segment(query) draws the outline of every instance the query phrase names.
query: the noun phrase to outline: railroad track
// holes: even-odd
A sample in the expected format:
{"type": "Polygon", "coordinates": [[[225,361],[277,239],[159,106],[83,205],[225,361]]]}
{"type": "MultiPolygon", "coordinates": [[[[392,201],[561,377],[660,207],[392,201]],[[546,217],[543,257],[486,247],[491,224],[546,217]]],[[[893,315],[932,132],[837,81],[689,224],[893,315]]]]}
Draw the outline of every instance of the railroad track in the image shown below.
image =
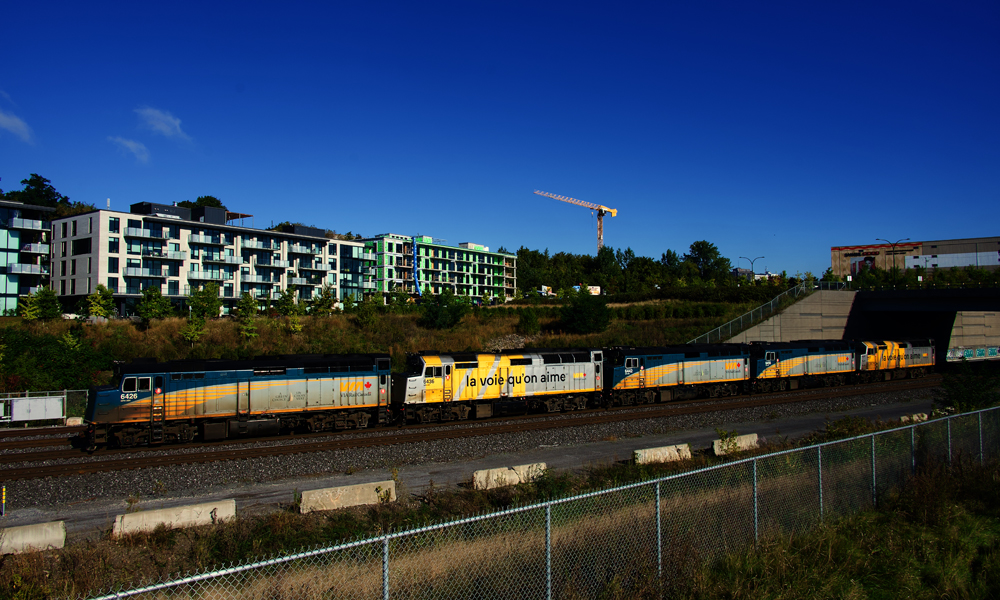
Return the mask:
{"type": "MultiPolygon", "coordinates": [[[[60,461],[53,464],[3,468],[3,477],[6,481],[89,474],[110,471],[317,452],[484,436],[635,420],[707,413],[886,392],[896,392],[937,386],[941,382],[939,377],[930,377],[916,381],[894,382],[873,388],[869,385],[806,391],[802,394],[775,394],[677,402],[664,405],[646,405],[613,410],[580,411],[575,413],[562,413],[558,419],[537,415],[507,419],[502,423],[462,422],[473,426],[455,428],[456,422],[394,430],[381,429],[365,435],[348,437],[328,434],[307,438],[303,436],[281,436],[287,438],[306,439],[300,443],[249,447],[246,440],[216,442],[206,451],[177,453],[169,450],[198,448],[190,445],[104,451],[98,460],[81,460],[80,451],[64,451],[0,454],[0,462],[11,465],[29,462],[60,461]],[[127,454],[126,458],[113,458],[117,454],[127,454]],[[63,459],[76,459],[68,463],[63,459]]],[[[282,438],[255,438],[254,442],[277,441],[282,438]]]]}

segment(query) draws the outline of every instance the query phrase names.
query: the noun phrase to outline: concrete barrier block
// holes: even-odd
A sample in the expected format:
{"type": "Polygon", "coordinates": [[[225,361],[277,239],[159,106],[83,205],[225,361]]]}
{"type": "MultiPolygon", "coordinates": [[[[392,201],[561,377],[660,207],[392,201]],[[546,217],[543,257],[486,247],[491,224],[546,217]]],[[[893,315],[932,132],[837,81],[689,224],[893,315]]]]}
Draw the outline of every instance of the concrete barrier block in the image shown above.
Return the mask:
{"type": "Polygon", "coordinates": [[[516,466],[510,467],[518,476],[520,483],[528,483],[536,480],[542,476],[547,468],[546,463],[534,463],[530,464],[516,466]]]}
{"type": "Polygon", "coordinates": [[[83,417],[68,417],[65,421],[65,426],[83,426],[83,417]]]}
{"type": "Polygon", "coordinates": [[[688,459],[692,458],[692,456],[689,444],[681,444],[671,446],[634,450],[634,462],[637,464],[647,464],[669,462],[688,459]]]}
{"type": "MultiPolygon", "coordinates": [[[[735,451],[743,451],[757,448],[758,442],[758,434],[748,434],[735,437],[735,451]]],[[[714,440],[713,445],[713,449],[716,456],[722,456],[733,450],[725,447],[725,442],[722,440],[714,440]]]]}
{"type": "Polygon", "coordinates": [[[512,469],[507,466],[502,468],[488,469],[475,471],[473,474],[473,488],[483,490],[514,485],[520,482],[520,476],[512,469]]]}
{"type": "Polygon", "coordinates": [[[483,490],[531,482],[535,480],[542,475],[547,467],[546,463],[535,463],[524,465],[475,471],[473,475],[473,488],[483,490]]]}
{"type": "Polygon", "coordinates": [[[65,543],[66,529],[63,521],[57,521],[38,524],[0,529],[0,555],[15,554],[51,549],[62,549],[65,543]]]}
{"type": "Polygon", "coordinates": [[[112,531],[112,537],[115,538],[126,535],[152,531],[162,524],[169,528],[179,528],[206,525],[233,518],[236,514],[236,501],[231,499],[222,501],[131,513],[117,516],[112,531]]]}
{"type": "Polygon", "coordinates": [[[302,492],[299,509],[302,514],[317,511],[332,510],[352,506],[377,504],[383,500],[392,501],[396,500],[395,480],[377,482],[311,490],[302,492]]]}

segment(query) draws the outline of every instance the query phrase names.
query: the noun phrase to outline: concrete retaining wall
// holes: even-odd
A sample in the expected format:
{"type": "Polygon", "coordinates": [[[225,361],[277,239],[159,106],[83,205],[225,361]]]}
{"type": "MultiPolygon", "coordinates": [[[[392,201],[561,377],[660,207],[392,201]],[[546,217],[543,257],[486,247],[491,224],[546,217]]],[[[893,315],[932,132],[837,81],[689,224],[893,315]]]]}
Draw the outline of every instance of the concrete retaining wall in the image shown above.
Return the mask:
{"type": "Polygon", "coordinates": [[[534,463],[525,465],[493,469],[480,470],[473,473],[473,488],[483,490],[530,482],[535,480],[543,474],[546,468],[546,463],[534,463]]]}
{"type": "Polygon", "coordinates": [[[0,555],[15,554],[43,550],[51,548],[60,549],[64,547],[66,532],[64,521],[58,521],[38,524],[0,529],[0,555]]]}
{"type": "Polygon", "coordinates": [[[315,511],[332,510],[351,506],[377,504],[384,499],[391,502],[396,500],[395,480],[377,482],[312,490],[302,492],[299,510],[303,514],[315,511]]]}
{"type": "Polygon", "coordinates": [[[131,513],[117,516],[112,529],[112,537],[118,537],[131,534],[151,531],[161,524],[169,528],[191,527],[210,524],[236,517],[236,504],[234,499],[215,502],[131,513]]]}
{"type": "Polygon", "coordinates": [[[843,339],[845,328],[855,297],[856,291],[817,291],[787,308],[781,313],[735,336],[728,341],[734,343],[755,342],[774,342],[813,339],[843,339]]]}
{"type": "MultiPolygon", "coordinates": [[[[757,448],[758,444],[758,435],[754,433],[745,435],[737,436],[735,440],[736,451],[743,451],[757,448]]],[[[727,449],[724,444],[723,440],[713,440],[713,451],[716,456],[722,456],[727,454],[727,449]]]]}
{"type": "Polygon", "coordinates": [[[1000,346],[1000,313],[993,311],[958,311],[956,315],[950,338],[949,347],[969,347],[1000,346]]]}
{"type": "Polygon", "coordinates": [[[693,458],[692,456],[689,444],[681,444],[672,446],[644,449],[639,449],[634,451],[634,462],[637,464],[645,464],[671,462],[693,458]]]}

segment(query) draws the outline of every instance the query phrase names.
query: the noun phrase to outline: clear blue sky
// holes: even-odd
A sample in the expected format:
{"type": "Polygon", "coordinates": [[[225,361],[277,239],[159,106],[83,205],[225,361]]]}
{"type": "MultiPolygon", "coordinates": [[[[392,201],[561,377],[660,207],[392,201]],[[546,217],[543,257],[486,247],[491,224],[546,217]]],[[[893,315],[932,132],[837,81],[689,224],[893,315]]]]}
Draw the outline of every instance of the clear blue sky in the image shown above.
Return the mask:
{"type": "Polygon", "coordinates": [[[233,211],[253,214],[257,228],[287,220],[342,231],[433,235],[454,244],[465,242],[594,254],[597,222],[588,210],[532,194],[534,188],[614,207],[620,215],[605,219],[605,243],[657,258],[669,248],[682,253],[696,240],[711,240],[728,258],[765,256],[756,269],[823,272],[830,264],[830,245],[873,243],[876,238],[937,239],[1000,235],[1000,5],[996,2],[908,2],[458,2],[246,3],[146,3],[12,2],[3,9],[0,85],[0,189],[17,189],[29,173],[40,173],[71,199],[122,210],[139,201],[167,203],[214,194],[233,211]]]}

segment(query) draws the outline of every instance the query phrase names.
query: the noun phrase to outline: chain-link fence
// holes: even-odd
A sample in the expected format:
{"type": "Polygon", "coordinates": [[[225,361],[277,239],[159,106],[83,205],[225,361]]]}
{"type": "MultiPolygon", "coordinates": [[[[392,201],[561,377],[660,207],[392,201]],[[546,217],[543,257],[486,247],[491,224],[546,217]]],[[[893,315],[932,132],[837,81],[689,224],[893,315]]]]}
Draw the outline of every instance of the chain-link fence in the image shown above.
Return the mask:
{"type": "Polygon", "coordinates": [[[105,596],[109,598],[227,598],[250,599],[347,598],[581,598],[662,594],[703,561],[753,544],[763,536],[809,530],[819,522],[875,506],[888,491],[905,481],[922,463],[995,459],[1000,449],[1000,409],[987,409],[838,441],[743,459],[707,468],[587,494],[250,563],[105,596]]]}

